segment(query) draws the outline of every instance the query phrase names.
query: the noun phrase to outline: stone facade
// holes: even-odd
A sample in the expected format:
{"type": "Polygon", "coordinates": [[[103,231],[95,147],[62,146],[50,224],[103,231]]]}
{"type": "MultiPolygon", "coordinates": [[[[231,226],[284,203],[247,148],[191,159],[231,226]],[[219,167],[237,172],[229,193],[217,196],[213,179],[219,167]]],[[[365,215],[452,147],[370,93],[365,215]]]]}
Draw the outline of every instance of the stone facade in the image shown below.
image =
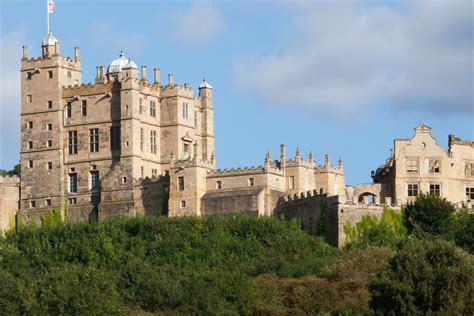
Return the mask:
{"type": "Polygon", "coordinates": [[[315,162],[313,152],[305,160],[297,149],[294,158],[288,158],[285,147],[281,145],[279,159],[273,160],[268,152],[261,166],[220,170],[216,168],[214,145],[213,88],[204,79],[196,96],[189,84],[177,85],[171,73],[166,84],[161,83],[159,68],[154,68],[152,81],[148,79],[145,65],[139,70],[136,64],[122,54],[107,67],[97,66],[95,84],[83,84],[79,48],[74,48],[74,57],[61,56],[59,41],[50,34],[43,40],[42,57],[30,58],[27,47],[23,48],[21,67],[21,155],[22,175],[19,220],[40,222],[42,214],[56,207],[72,222],[106,218],[117,215],[160,215],[177,216],[240,212],[260,216],[283,216],[300,218],[309,230],[314,232],[324,200],[331,205],[328,217],[333,244],[342,244],[341,225],[354,221],[367,212],[381,213],[383,205],[401,205],[410,201],[422,191],[438,194],[455,203],[468,205],[474,197],[474,144],[451,136],[448,151],[439,146],[426,125],[418,126],[411,140],[396,140],[392,156],[373,175],[374,183],[346,187],[342,159],[333,166],[329,154],[320,166],[315,162]]]}
{"type": "Polygon", "coordinates": [[[15,227],[16,221],[15,217],[18,210],[20,180],[17,176],[5,177],[0,176],[0,235],[11,228],[15,227]]]}

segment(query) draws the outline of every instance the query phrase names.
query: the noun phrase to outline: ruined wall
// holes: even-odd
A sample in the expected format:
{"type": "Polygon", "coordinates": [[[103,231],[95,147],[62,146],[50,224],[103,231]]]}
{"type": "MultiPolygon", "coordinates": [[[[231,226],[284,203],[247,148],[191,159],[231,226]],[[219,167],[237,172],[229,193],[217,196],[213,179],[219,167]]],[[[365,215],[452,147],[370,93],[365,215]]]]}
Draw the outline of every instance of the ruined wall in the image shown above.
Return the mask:
{"type": "Polygon", "coordinates": [[[15,225],[15,216],[18,210],[19,192],[20,184],[20,180],[16,175],[11,177],[0,177],[0,235],[7,230],[13,228],[15,225]]]}

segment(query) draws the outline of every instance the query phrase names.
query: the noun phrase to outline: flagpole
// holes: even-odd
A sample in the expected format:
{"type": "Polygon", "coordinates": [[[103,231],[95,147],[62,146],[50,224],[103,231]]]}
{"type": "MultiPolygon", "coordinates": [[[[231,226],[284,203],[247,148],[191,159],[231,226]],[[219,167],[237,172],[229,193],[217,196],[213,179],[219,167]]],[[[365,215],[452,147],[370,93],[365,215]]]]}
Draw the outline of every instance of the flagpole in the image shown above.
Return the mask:
{"type": "Polygon", "coordinates": [[[47,33],[49,36],[50,32],[50,28],[49,13],[49,0],[46,0],[47,6],[46,5],[47,11],[47,33]]]}

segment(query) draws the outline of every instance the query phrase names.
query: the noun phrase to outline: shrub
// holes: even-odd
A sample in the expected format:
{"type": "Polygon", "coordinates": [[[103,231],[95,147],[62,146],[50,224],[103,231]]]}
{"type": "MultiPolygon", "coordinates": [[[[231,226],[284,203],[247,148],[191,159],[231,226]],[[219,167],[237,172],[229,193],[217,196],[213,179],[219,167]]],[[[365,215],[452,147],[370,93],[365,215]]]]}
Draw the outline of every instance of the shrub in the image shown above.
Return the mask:
{"type": "Polygon", "coordinates": [[[377,313],[391,315],[444,314],[458,315],[465,314],[474,314],[474,268],[472,258],[457,248],[451,243],[442,239],[420,240],[413,238],[409,238],[402,243],[400,251],[391,259],[389,267],[372,280],[369,286],[372,297],[370,305],[377,313]]]}

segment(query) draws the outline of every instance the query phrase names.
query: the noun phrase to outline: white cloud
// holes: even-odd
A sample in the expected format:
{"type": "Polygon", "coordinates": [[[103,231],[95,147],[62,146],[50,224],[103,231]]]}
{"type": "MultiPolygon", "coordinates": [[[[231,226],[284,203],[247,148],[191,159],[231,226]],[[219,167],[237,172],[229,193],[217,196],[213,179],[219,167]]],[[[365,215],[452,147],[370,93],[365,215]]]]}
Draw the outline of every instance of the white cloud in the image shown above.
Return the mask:
{"type": "Polygon", "coordinates": [[[17,163],[19,157],[20,143],[20,63],[22,51],[21,47],[25,44],[22,30],[18,30],[3,36],[0,40],[0,45],[1,49],[0,56],[0,168],[10,168],[17,163]]]}
{"type": "Polygon", "coordinates": [[[168,23],[170,26],[168,33],[172,40],[182,46],[204,46],[209,44],[218,38],[223,32],[225,27],[222,14],[217,8],[210,3],[206,2],[195,2],[189,9],[182,11],[177,11],[171,14],[168,23]]]}
{"type": "Polygon", "coordinates": [[[254,55],[240,56],[234,63],[235,81],[251,93],[255,93],[270,103],[300,108],[316,114],[331,114],[336,117],[350,118],[377,103],[389,104],[394,111],[414,111],[437,115],[474,113],[473,86],[473,21],[471,1],[432,2],[421,1],[417,2],[404,2],[397,6],[365,5],[353,2],[304,3],[300,8],[293,6],[290,11],[297,27],[296,37],[279,50],[264,56],[254,55]]]}

